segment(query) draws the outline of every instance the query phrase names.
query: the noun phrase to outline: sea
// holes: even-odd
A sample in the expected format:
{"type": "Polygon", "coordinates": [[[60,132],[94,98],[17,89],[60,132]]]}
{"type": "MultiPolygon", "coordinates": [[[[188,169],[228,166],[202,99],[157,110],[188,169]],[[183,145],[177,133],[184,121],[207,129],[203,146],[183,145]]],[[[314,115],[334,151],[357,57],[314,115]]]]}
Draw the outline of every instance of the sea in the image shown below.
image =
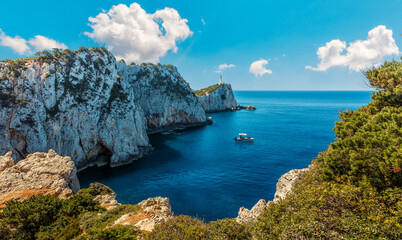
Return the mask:
{"type": "Polygon", "coordinates": [[[252,208],[259,199],[272,200],[276,189],[277,180],[285,173],[293,169],[306,168],[320,152],[326,150],[329,144],[336,140],[333,129],[341,111],[357,109],[371,101],[370,91],[234,91],[238,103],[244,106],[251,105],[257,107],[255,111],[242,110],[233,112],[224,112],[208,114],[213,120],[212,125],[189,129],[172,135],[155,134],[150,136],[150,142],[156,148],[153,152],[129,165],[115,168],[105,167],[92,167],[78,173],[81,187],[88,187],[91,182],[100,182],[110,187],[116,192],[118,201],[125,204],[134,204],[148,198],[157,196],[168,197],[175,215],[183,214],[193,216],[205,221],[236,217],[240,207],[252,208]],[[240,133],[246,133],[255,139],[254,143],[235,142],[234,137],[240,133]]]}

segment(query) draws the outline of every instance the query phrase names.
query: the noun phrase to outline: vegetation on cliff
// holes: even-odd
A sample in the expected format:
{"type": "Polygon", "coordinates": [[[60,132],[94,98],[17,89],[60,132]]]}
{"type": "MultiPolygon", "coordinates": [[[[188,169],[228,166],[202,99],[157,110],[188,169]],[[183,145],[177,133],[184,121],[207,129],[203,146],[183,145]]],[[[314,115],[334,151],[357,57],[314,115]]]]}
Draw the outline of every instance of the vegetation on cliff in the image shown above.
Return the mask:
{"type": "Polygon", "coordinates": [[[214,92],[222,85],[224,84],[216,84],[214,85],[209,86],[209,87],[194,91],[194,94],[197,96],[205,96],[210,94],[214,92]]]}
{"type": "Polygon", "coordinates": [[[292,193],[284,200],[271,206],[260,218],[254,227],[254,232],[258,239],[312,239],[316,238],[333,239],[347,238],[360,239],[402,239],[402,151],[401,146],[402,138],[402,62],[387,62],[381,67],[368,70],[365,74],[370,84],[378,90],[372,94],[373,100],[368,105],[354,111],[346,110],[340,114],[341,121],[337,122],[334,129],[338,141],[331,144],[327,150],[321,153],[313,163],[312,169],[294,188],[292,193]]]}

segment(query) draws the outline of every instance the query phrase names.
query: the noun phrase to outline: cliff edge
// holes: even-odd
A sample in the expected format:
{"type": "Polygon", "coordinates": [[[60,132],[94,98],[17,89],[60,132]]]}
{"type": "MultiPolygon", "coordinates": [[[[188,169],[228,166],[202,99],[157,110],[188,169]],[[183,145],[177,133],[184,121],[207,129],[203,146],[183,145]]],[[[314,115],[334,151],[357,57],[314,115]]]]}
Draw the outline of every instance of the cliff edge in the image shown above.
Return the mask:
{"type": "Polygon", "coordinates": [[[198,100],[201,104],[206,113],[236,110],[237,102],[234,96],[232,88],[230,84],[222,83],[223,84],[218,84],[210,86],[210,87],[195,91],[194,93],[197,97],[198,100]]]}

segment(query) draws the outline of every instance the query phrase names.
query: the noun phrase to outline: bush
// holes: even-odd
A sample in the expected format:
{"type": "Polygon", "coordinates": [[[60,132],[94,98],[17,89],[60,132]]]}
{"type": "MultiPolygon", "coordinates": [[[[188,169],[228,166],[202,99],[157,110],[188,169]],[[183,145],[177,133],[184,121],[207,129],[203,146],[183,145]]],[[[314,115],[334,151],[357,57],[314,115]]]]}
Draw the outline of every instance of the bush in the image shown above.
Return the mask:
{"type": "Polygon", "coordinates": [[[197,96],[204,96],[208,94],[210,94],[216,91],[221,85],[217,84],[210,86],[206,88],[194,91],[194,94],[197,96]]]}
{"type": "Polygon", "coordinates": [[[380,193],[367,182],[359,186],[355,186],[341,181],[335,182],[326,182],[321,180],[318,173],[319,169],[314,169],[305,175],[305,178],[293,189],[293,193],[283,200],[276,204],[272,204],[268,209],[259,219],[254,228],[254,233],[258,239],[374,239],[399,239],[402,235],[401,220],[399,215],[402,211],[402,197],[400,189],[389,189],[388,192],[380,193]]]}
{"type": "Polygon", "coordinates": [[[208,233],[206,224],[195,218],[189,217],[191,216],[180,215],[159,225],[157,225],[153,231],[147,235],[146,235],[145,239],[170,240],[170,239],[174,240],[178,239],[183,240],[188,240],[207,239],[208,233]]]}
{"type": "Polygon", "coordinates": [[[128,226],[122,226],[118,225],[120,226],[116,226],[109,228],[103,229],[89,230],[88,232],[81,236],[76,239],[78,240],[136,240],[138,235],[138,232],[133,229],[132,227],[128,226]]]}
{"type": "Polygon", "coordinates": [[[99,206],[99,203],[93,200],[96,195],[101,194],[108,194],[112,192],[110,188],[98,183],[94,183],[90,188],[81,190],[75,195],[68,199],[62,200],[54,196],[47,195],[29,198],[23,201],[8,201],[0,214],[0,239],[71,239],[79,235],[82,231],[78,222],[82,215],[89,214],[95,214],[107,210],[99,206]]]}
{"type": "Polygon", "coordinates": [[[212,239],[218,239],[239,240],[252,239],[252,236],[250,231],[247,226],[240,224],[235,221],[235,219],[222,219],[224,220],[213,221],[215,222],[210,222],[208,225],[208,230],[212,239]]]}

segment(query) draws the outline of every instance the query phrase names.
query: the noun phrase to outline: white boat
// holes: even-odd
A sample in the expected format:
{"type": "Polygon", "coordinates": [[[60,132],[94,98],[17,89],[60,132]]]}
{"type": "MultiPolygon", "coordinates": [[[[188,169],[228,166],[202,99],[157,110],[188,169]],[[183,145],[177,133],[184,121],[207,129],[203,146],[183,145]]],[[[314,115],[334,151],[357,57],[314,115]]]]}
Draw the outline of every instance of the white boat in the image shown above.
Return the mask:
{"type": "Polygon", "coordinates": [[[253,142],[254,140],[254,138],[249,137],[248,138],[246,133],[239,133],[239,136],[234,138],[235,141],[240,142],[253,142]]]}
{"type": "Polygon", "coordinates": [[[163,132],[160,134],[165,135],[171,135],[175,133],[172,131],[165,131],[167,132],[163,132]]]}

